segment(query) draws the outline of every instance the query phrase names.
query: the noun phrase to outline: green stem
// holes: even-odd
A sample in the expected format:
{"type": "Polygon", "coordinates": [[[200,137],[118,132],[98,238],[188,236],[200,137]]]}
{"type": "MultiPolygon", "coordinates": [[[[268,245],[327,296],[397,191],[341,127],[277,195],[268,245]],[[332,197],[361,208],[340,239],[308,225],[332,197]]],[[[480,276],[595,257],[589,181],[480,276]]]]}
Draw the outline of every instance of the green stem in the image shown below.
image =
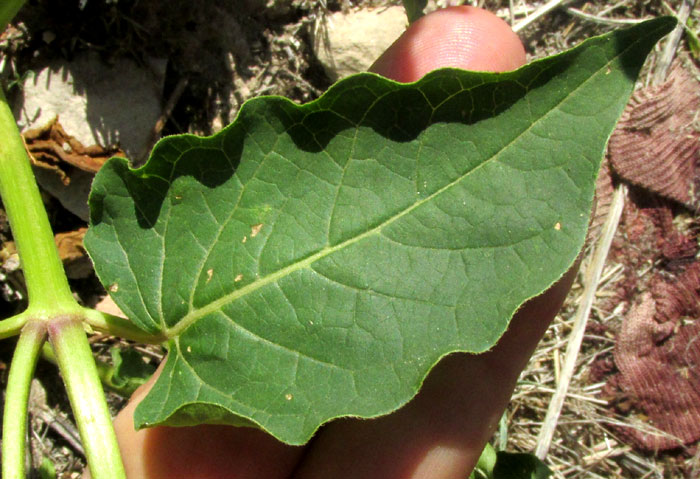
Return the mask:
{"type": "Polygon", "coordinates": [[[163,335],[156,335],[145,332],[137,327],[129,320],[93,309],[85,308],[82,313],[90,327],[111,335],[138,342],[152,344],[159,344],[165,342],[168,338],[163,335]]]}
{"type": "Polygon", "coordinates": [[[29,317],[25,312],[0,321],[0,339],[4,339],[19,334],[24,326],[28,322],[29,317]]]}
{"type": "MultiPolygon", "coordinates": [[[[132,378],[122,384],[115,384],[114,379],[116,367],[112,364],[107,363],[95,358],[95,362],[99,378],[104,387],[120,395],[125,398],[129,398],[147,379],[139,381],[138,378],[132,378]]],[[[57,366],[58,364],[54,351],[49,343],[44,343],[41,350],[41,355],[43,359],[57,366]]]]}
{"type": "Polygon", "coordinates": [[[16,14],[24,3],[26,0],[3,0],[0,3],[0,32],[4,31],[7,26],[12,19],[16,14]]]}
{"type": "Polygon", "coordinates": [[[27,430],[27,414],[29,391],[34,370],[46,333],[45,321],[29,321],[22,330],[13,357],[8,378],[3,419],[2,444],[2,477],[6,479],[25,479],[25,450],[27,430]]]}
{"type": "Polygon", "coordinates": [[[73,297],[54,241],[53,235],[44,206],[39,193],[23,142],[4,94],[0,90],[0,193],[20,257],[28,291],[29,301],[28,311],[36,319],[47,319],[56,313],[63,314],[79,313],[81,309],[73,297]]]}
{"type": "Polygon", "coordinates": [[[126,477],[110,415],[90,347],[82,323],[82,317],[63,316],[52,320],[48,325],[49,336],[63,377],[85,451],[88,464],[93,479],[125,479],[126,477]]]}

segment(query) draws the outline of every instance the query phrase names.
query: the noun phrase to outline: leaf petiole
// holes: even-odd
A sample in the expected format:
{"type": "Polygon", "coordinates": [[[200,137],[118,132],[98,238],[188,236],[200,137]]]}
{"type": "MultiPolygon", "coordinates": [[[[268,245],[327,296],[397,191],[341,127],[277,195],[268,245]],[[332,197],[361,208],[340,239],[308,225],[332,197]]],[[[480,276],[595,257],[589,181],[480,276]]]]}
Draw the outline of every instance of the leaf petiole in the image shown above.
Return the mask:
{"type": "Polygon", "coordinates": [[[22,313],[0,321],[0,339],[4,339],[9,337],[18,335],[29,319],[29,316],[24,312],[22,313]]]}
{"type": "MultiPolygon", "coordinates": [[[[84,308],[83,313],[86,323],[91,327],[102,332],[115,336],[138,342],[152,344],[159,344],[169,339],[164,335],[149,334],[138,328],[131,322],[121,317],[88,308],[84,308]]],[[[2,334],[2,329],[0,329],[0,334],[2,334]]]]}

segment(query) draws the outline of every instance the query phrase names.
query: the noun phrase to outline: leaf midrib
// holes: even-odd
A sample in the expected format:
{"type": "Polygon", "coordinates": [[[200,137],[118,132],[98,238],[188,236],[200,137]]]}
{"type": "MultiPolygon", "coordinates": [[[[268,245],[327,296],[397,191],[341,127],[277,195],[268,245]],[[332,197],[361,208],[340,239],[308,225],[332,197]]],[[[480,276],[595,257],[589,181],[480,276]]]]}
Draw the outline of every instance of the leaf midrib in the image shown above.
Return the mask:
{"type": "Polygon", "coordinates": [[[507,150],[538,124],[545,120],[573,95],[604,70],[616,59],[642,39],[639,39],[611,58],[604,64],[539,118],[531,123],[526,128],[507,143],[489,158],[462,174],[457,178],[429,195],[363,233],[348,239],[336,245],[326,247],[311,255],[264,277],[258,279],[197,309],[190,312],[181,318],[176,325],[165,330],[166,337],[172,338],[181,334],[190,326],[200,319],[243,297],[294,272],[308,267],[315,262],[379,232],[384,228],[428,202],[454,186],[481,168],[495,161],[507,150]]]}

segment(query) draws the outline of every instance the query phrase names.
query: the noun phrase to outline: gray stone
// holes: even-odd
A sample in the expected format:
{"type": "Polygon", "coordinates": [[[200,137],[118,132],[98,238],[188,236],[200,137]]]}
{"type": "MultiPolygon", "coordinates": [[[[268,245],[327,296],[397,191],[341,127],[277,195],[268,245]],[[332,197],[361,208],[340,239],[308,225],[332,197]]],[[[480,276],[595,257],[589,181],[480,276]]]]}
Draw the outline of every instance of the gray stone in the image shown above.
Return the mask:
{"type": "Polygon", "coordinates": [[[330,78],[334,80],[359,72],[366,71],[378,57],[382,53],[404,32],[407,25],[407,18],[403,7],[397,6],[385,8],[359,10],[347,13],[337,12],[327,16],[317,30],[314,40],[314,51],[330,78]]]}
{"type": "MultiPolygon", "coordinates": [[[[102,146],[119,145],[131,160],[140,160],[145,157],[151,146],[153,128],[161,113],[161,100],[166,60],[153,60],[150,70],[143,69],[130,59],[119,59],[112,65],[106,65],[94,52],[80,55],[73,62],[56,62],[41,70],[24,82],[21,96],[15,106],[15,113],[21,130],[43,126],[58,115],[64,131],[86,146],[98,144],[102,146]]],[[[71,167],[71,183],[65,186],[56,174],[35,167],[35,175],[40,186],[60,201],[65,208],[84,220],[88,219],[87,199],[94,175],[71,167]]]]}
{"type": "Polygon", "coordinates": [[[71,168],[70,183],[66,186],[55,172],[46,170],[41,168],[34,168],[34,174],[39,185],[52,196],[59,200],[63,207],[83,220],[87,222],[89,218],[88,198],[94,176],[94,174],[74,168],[71,168]]]}
{"type": "Polygon", "coordinates": [[[140,67],[133,61],[125,58],[117,59],[113,65],[106,65],[95,52],[78,55],[73,62],[55,62],[26,80],[23,86],[23,94],[16,106],[19,128],[24,129],[42,126],[57,115],[65,131],[87,146],[97,144],[104,146],[118,144],[130,158],[135,158],[150,146],[152,130],[161,113],[161,100],[165,67],[165,60],[154,61],[150,71],[140,67]]]}

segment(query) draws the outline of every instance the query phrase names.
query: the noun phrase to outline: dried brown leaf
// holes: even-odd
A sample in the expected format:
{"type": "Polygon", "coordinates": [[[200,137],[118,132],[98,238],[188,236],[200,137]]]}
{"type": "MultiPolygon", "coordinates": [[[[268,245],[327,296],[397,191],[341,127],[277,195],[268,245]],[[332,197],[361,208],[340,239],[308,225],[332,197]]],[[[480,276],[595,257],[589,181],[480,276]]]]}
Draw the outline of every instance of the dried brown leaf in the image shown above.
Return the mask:
{"type": "Polygon", "coordinates": [[[92,264],[83,246],[83,238],[88,228],[82,227],[75,230],[56,234],[54,239],[59,252],[59,255],[64,265],[68,277],[73,279],[84,278],[92,274],[92,264]]]}
{"type": "Polygon", "coordinates": [[[23,135],[26,146],[33,164],[44,169],[54,171],[66,186],[70,183],[71,166],[90,173],[96,173],[108,158],[115,156],[125,156],[122,151],[114,147],[104,147],[97,145],[85,146],[72,136],[66,133],[57,117],[42,127],[25,131],[23,135]]]}
{"type": "Polygon", "coordinates": [[[639,448],[649,451],[667,450],[700,441],[700,319],[700,263],[695,262],[673,282],[657,276],[650,292],[644,293],[639,303],[632,308],[623,323],[616,346],[614,356],[619,373],[613,382],[625,400],[617,401],[644,413],[650,423],[669,435],[658,435],[629,428],[618,431],[639,448]]]}
{"type": "Polygon", "coordinates": [[[695,125],[700,107],[700,84],[686,69],[676,65],[666,82],[661,85],[642,89],[634,94],[610,140],[608,150],[611,165],[621,178],[694,208],[700,206],[700,198],[696,189],[700,176],[697,166],[700,149],[700,133],[695,125]]]}

